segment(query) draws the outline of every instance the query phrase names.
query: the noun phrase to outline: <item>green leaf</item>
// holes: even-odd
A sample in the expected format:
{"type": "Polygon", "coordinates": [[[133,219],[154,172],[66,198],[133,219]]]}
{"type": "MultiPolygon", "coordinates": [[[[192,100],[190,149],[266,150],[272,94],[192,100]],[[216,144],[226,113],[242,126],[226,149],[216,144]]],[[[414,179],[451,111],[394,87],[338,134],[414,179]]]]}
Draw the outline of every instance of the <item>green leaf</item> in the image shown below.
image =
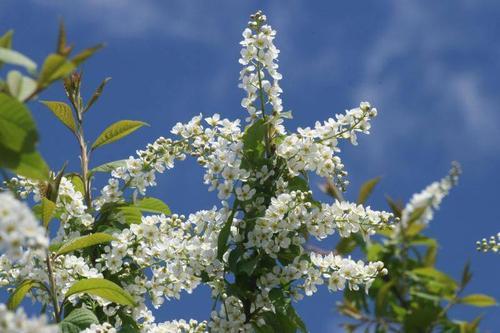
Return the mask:
{"type": "Polygon", "coordinates": [[[78,237],[71,240],[63,245],[57,250],[56,255],[60,255],[68,253],[73,251],[78,250],[89,247],[94,245],[108,243],[115,239],[111,235],[104,233],[95,233],[84,236],[78,237]]]}
{"type": "Polygon", "coordinates": [[[41,101],[41,103],[48,107],[49,110],[69,129],[74,133],[76,133],[76,126],[71,107],[67,104],[63,102],[53,101],[41,101]]]}
{"type": "Polygon", "coordinates": [[[299,176],[295,176],[297,177],[294,177],[288,181],[288,189],[291,191],[299,191],[306,192],[310,190],[308,182],[303,178],[299,176]]]}
{"type": "Polygon", "coordinates": [[[149,125],[145,123],[140,121],[125,120],[117,122],[105,129],[92,145],[92,150],[96,148],[116,141],[130,134],[143,126],[149,125]]]}
{"type": "Polygon", "coordinates": [[[79,192],[83,195],[85,194],[85,186],[83,181],[80,175],[76,174],[70,174],[65,176],[68,178],[70,178],[69,179],[73,185],[75,190],[79,192]]]}
{"type": "Polygon", "coordinates": [[[221,230],[218,237],[217,258],[221,261],[224,254],[227,250],[228,248],[228,244],[227,244],[230,234],[231,227],[233,222],[233,219],[237,209],[238,205],[238,201],[233,202],[233,208],[227,220],[221,230]]]}
{"type": "Polygon", "coordinates": [[[109,76],[108,78],[104,79],[97,89],[96,90],[86,106],[84,110],[84,112],[87,112],[96,101],[98,100],[102,93],[105,86],[111,79],[109,76]]]}
{"type": "Polygon", "coordinates": [[[126,206],[122,207],[119,207],[118,210],[126,223],[129,224],[137,224],[141,223],[142,219],[142,215],[140,209],[136,207],[130,206],[126,206]]]}
{"type": "Polygon", "coordinates": [[[246,129],[243,135],[243,147],[244,157],[242,163],[242,167],[248,169],[256,166],[261,161],[264,156],[265,146],[264,142],[265,136],[268,126],[263,119],[259,119],[246,129]]]}
{"type": "Polygon", "coordinates": [[[345,255],[350,253],[357,247],[358,243],[353,235],[350,236],[345,238],[341,238],[337,244],[336,248],[335,248],[339,255],[345,255]]]}
{"type": "Polygon", "coordinates": [[[388,303],[387,301],[390,290],[393,286],[394,285],[394,281],[389,281],[391,282],[385,282],[382,286],[378,291],[376,298],[375,305],[375,312],[378,316],[376,317],[383,316],[386,311],[386,310],[388,303]]]}
{"type": "Polygon", "coordinates": [[[127,159],[122,159],[124,160],[119,160],[103,164],[90,170],[90,174],[93,174],[97,172],[103,172],[108,173],[106,172],[111,172],[119,167],[125,167],[127,164],[127,159]]]}
{"type": "Polygon", "coordinates": [[[76,66],[78,66],[85,61],[90,57],[96,52],[105,46],[103,45],[105,44],[99,44],[92,47],[86,49],[82,51],[76,55],[71,59],[71,62],[76,66]]]}
{"type": "Polygon", "coordinates": [[[0,47],[10,49],[12,48],[12,39],[14,31],[12,30],[10,30],[8,31],[0,37],[0,47]]]}
{"type": "Polygon", "coordinates": [[[56,209],[56,204],[52,201],[45,197],[43,197],[41,203],[41,218],[44,226],[47,228],[54,215],[55,207],[56,209]]]}
{"type": "Polygon", "coordinates": [[[25,101],[35,91],[37,87],[36,81],[27,76],[23,76],[19,71],[13,70],[8,73],[7,78],[7,84],[9,92],[12,96],[17,98],[21,102],[25,101]]]}
{"type": "Polygon", "coordinates": [[[71,73],[75,69],[75,65],[71,62],[67,60],[64,56],[57,54],[50,54],[45,60],[38,78],[38,82],[40,86],[44,87],[54,81],[65,77],[71,73]]]}
{"type": "Polygon", "coordinates": [[[375,187],[379,182],[381,179],[381,177],[376,177],[366,182],[361,186],[357,201],[358,204],[365,204],[367,200],[372,193],[375,187]]]}
{"type": "Polygon", "coordinates": [[[16,152],[27,151],[33,151],[38,137],[35,123],[28,109],[24,105],[14,98],[0,92],[0,144],[3,144],[7,148],[16,152]]]}
{"type": "Polygon", "coordinates": [[[61,329],[61,333],[78,333],[88,328],[93,324],[99,324],[99,321],[95,314],[90,310],[82,307],[82,308],[75,309],[69,313],[59,325],[61,329]]]}
{"type": "Polygon", "coordinates": [[[471,294],[466,296],[459,299],[459,303],[465,304],[478,307],[484,307],[493,306],[497,305],[496,300],[492,297],[482,294],[471,294]]]}
{"type": "Polygon", "coordinates": [[[146,197],[144,198],[139,200],[133,205],[136,207],[141,211],[144,212],[148,212],[152,213],[170,215],[171,213],[170,209],[162,200],[155,198],[150,197],[146,197]]]}
{"type": "Polygon", "coordinates": [[[401,218],[402,215],[403,205],[400,201],[395,201],[390,197],[386,195],[386,200],[389,206],[396,217],[401,218]]]}
{"type": "Polygon", "coordinates": [[[39,153],[35,151],[27,153],[18,153],[4,147],[0,141],[0,167],[4,167],[10,169],[15,173],[24,177],[37,180],[47,180],[49,177],[49,169],[45,162],[39,153]]]}
{"type": "Polygon", "coordinates": [[[26,280],[19,284],[10,296],[7,302],[7,308],[10,310],[15,310],[19,305],[22,301],[27,293],[34,287],[40,284],[38,283],[40,282],[33,280],[26,280]]]}
{"type": "Polygon", "coordinates": [[[439,282],[454,289],[458,286],[457,285],[456,281],[446,274],[432,267],[426,267],[422,268],[417,268],[412,270],[411,272],[418,275],[426,277],[434,281],[439,282]]]}
{"type": "Polygon", "coordinates": [[[428,208],[428,205],[424,205],[424,206],[416,208],[411,212],[407,222],[409,225],[414,223],[420,219],[428,208]]]}
{"type": "Polygon", "coordinates": [[[16,51],[4,47],[0,47],[0,62],[9,64],[21,66],[25,68],[28,72],[32,73],[36,72],[37,64],[29,58],[22,54],[16,51]]]}
{"type": "Polygon", "coordinates": [[[129,293],[124,290],[118,285],[108,280],[99,278],[91,278],[89,279],[79,280],[73,284],[65,294],[65,298],[69,297],[76,294],[85,293],[92,295],[101,297],[109,301],[119,304],[123,305],[134,306],[135,304],[133,297],[129,293]]]}

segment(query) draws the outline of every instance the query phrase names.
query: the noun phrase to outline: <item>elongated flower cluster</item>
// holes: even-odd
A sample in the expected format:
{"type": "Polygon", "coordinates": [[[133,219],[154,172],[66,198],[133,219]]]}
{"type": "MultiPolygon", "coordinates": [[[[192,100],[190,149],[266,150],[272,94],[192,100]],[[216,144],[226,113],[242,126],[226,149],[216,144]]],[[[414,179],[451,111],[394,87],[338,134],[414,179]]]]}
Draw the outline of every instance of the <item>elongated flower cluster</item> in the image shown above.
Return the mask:
{"type": "Polygon", "coordinates": [[[278,67],[277,60],[279,51],[273,43],[276,33],[270,26],[266,24],[266,16],[259,11],[252,16],[247,28],[243,32],[244,40],[240,43],[243,47],[241,51],[241,57],[239,62],[244,66],[240,73],[240,86],[247,94],[242,100],[241,105],[246,108],[249,114],[247,121],[251,122],[263,116],[265,111],[265,105],[269,104],[272,109],[268,112],[271,118],[270,122],[274,124],[279,133],[284,133],[284,127],[280,125],[282,121],[280,115],[283,109],[282,105],[282,101],[280,97],[282,90],[279,85],[282,75],[277,71],[278,67]]]}
{"type": "Polygon", "coordinates": [[[480,241],[476,241],[477,251],[488,252],[490,251],[496,253],[500,253],[500,234],[499,232],[496,236],[492,236],[488,239],[484,238],[480,241]]]}
{"type": "Polygon", "coordinates": [[[406,206],[402,213],[401,223],[404,227],[413,219],[412,223],[427,224],[433,217],[433,211],[439,208],[439,206],[444,197],[448,194],[451,188],[457,184],[461,170],[458,163],[454,162],[450,170],[448,175],[439,181],[434,182],[425,188],[422,192],[414,194],[406,206]],[[423,212],[417,212],[418,209],[423,209],[423,212]],[[416,211],[417,216],[413,216],[416,211]]]}
{"type": "Polygon", "coordinates": [[[192,319],[188,321],[182,320],[175,320],[157,324],[153,324],[146,327],[141,332],[148,333],[174,333],[172,332],[181,333],[203,333],[207,331],[207,325],[205,321],[200,323],[197,321],[192,319]]]}
{"type": "Polygon", "coordinates": [[[44,228],[40,225],[27,205],[19,201],[9,192],[4,192],[0,194],[0,253],[4,252],[11,261],[17,261],[23,256],[26,249],[45,249],[48,245],[48,240],[44,228]]]}
{"type": "Polygon", "coordinates": [[[3,333],[58,333],[60,328],[56,325],[47,324],[46,319],[44,316],[37,318],[28,318],[22,309],[19,309],[15,312],[8,311],[5,305],[0,303],[0,331],[3,333]]]}

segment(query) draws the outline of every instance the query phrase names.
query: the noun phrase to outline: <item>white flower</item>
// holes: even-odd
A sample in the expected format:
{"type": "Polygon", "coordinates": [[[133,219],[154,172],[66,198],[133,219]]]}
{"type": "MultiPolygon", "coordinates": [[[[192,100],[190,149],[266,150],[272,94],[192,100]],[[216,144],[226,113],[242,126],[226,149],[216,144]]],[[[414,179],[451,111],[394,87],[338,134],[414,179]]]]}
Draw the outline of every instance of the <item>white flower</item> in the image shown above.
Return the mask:
{"type": "Polygon", "coordinates": [[[48,245],[48,241],[45,230],[36,219],[27,205],[19,201],[9,192],[2,192],[0,195],[0,252],[5,252],[8,257],[13,261],[21,259],[24,250],[28,248],[35,249],[45,249],[48,245]]]}

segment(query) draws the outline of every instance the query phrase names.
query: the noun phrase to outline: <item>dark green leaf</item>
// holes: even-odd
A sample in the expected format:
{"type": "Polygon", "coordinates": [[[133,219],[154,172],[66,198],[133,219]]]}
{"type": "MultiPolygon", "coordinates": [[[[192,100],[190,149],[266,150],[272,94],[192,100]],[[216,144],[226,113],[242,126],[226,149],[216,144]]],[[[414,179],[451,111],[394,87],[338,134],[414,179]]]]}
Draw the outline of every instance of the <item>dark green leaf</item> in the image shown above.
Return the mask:
{"type": "Polygon", "coordinates": [[[61,329],[61,333],[78,333],[88,328],[93,324],[98,324],[99,321],[95,314],[90,310],[82,307],[82,308],[75,309],[69,313],[59,325],[61,329]]]}

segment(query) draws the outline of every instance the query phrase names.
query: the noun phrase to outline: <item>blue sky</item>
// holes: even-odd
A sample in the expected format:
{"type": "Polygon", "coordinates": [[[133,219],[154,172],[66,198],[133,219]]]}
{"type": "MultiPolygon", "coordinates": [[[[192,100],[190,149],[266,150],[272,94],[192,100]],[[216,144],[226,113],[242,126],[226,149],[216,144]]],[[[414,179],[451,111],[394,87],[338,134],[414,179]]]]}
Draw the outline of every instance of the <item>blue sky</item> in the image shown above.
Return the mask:
{"type": "MultiPolygon", "coordinates": [[[[104,41],[108,46],[84,66],[86,91],[89,95],[105,76],[113,78],[94,110],[89,113],[87,135],[94,139],[108,124],[120,119],[136,119],[149,122],[152,126],[95,155],[94,164],[127,157],[159,136],[166,136],[177,121],[184,121],[199,113],[220,113],[228,119],[245,116],[239,102],[244,93],[237,88],[239,43],[249,15],[258,9],[264,9],[270,22],[278,32],[276,43],[280,50],[284,107],[295,112],[288,128],[309,125],[355,106],[362,100],[370,100],[380,111],[370,136],[361,138],[359,146],[344,149],[342,156],[350,174],[352,198],[364,180],[381,175],[383,179],[370,203],[377,208],[384,209],[384,193],[404,200],[446,173],[452,160],[460,161],[464,171],[459,185],[445,201],[428,231],[441,242],[438,265],[456,277],[466,260],[471,259],[474,276],[469,292],[487,292],[500,300],[500,273],[498,256],[475,253],[475,240],[499,231],[500,141],[500,43],[500,2],[493,0],[463,0],[429,1],[389,0],[364,2],[304,1],[216,1],[190,0],[168,1],[98,0],[76,1],[35,0],[29,1],[1,0],[0,5],[0,31],[15,28],[15,47],[40,62],[55,46],[58,18],[65,18],[70,41],[81,47],[104,41]]],[[[202,185],[202,172],[193,161],[187,161],[179,168],[160,177],[158,187],[151,193],[166,200],[174,211],[187,213],[214,205],[217,199],[202,185]]],[[[55,169],[69,159],[71,167],[77,168],[77,148],[69,134],[42,106],[33,102],[32,107],[41,132],[41,150],[55,169]]],[[[338,296],[323,290],[298,306],[311,332],[335,332],[340,319],[333,311],[338,296]]],[[[159,313],[158,318],[206,318],[210,304],[207,290],[201,289],[179,302],[167,303],[159,313]]],[[[455,312],[466,319],[486,312],[482,327],[492,332],[500,325],[499,308],[480,311],[467,308],[455,312]]],[[[46,92],[43,99],[63,99],[62,89],[59,85],[46,92]]]]}

